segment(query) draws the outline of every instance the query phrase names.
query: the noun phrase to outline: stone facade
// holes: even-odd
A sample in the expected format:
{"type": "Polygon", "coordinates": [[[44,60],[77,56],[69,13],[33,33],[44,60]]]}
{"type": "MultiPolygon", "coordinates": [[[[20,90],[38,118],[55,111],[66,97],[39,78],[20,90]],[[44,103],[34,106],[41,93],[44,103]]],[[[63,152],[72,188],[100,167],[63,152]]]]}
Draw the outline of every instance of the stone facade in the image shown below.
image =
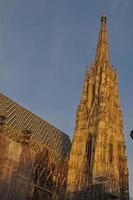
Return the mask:
{"type": "Polygon", "coordinates": [[[68,163],[67,159],[71,143],[68,135],[67,135],[60,130],[56,128],[52,125],[38,117],[29,111],[2,94],[0,94],[0,199],[5,200],[60,200],[64,199],[65,189],[66,189],[67,169],[68,163]]]}
{"type": "Polygon", "coordinates": [[[24,145],[23,146],[10,140],[7,136],[3,135],[0,133],[0,182],[0,199],[3,200],[26,200],[29,190],[31,180],[32,170],[34,164],[35,156],[35,152],[24,145]]]}
{"type": "Polygon", "coordinates": [[[89,74],[87,65],[86,69],[83,90],[79,106],[77,110],[76,123],[70,154],[68,170],[66,200],[97,199],[114,199],[129,200],[128,177],[127,159],[125,149],[125,142],[123,130],[122,112],[120,106],[120,100],[118,90],[118,81],[116,69],[111,65],[109,57],[109,52],[107,35],[106,24],[106,16],[101,16],[101,28],[98,41],[95,62],[91,64],[91,65],[89,74]]]}
{"type": "Polygon", "coordinates": [[[5,200],[60,200],[64,199],[64,195],[66,187],[67,169],[67,161],[63,160],[59,163],[57,159],[57,163],[50,159],[50,153],[49,149],[45,148],[38,152],[31,149],[29,145],[30,138],[26,140],[25,135],[24,136],[21,143],[17,143],[7,137],[3,128],[0,124],[0,181],[0,199],[5,200]]]}

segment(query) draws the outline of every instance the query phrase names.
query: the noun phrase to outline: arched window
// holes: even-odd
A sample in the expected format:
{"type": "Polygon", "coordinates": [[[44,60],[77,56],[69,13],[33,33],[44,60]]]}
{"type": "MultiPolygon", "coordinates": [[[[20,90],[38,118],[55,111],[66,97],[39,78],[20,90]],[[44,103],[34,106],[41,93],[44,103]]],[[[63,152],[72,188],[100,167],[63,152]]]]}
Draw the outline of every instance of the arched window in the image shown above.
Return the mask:
{"type": "Polygon", "coordinates": [[[86,144],[86,149],[88,162],[89,168],[91,165],[92,151],[92,138],[90,135],[89,138],[86,144]]]}
{"type": "Polygon", "coordinates": [[[112,136],[111,136],[109,140],[109,162],[112,163],[113,162],[114,150],[113,146],[114,142],[114,140],[112,136]]]}

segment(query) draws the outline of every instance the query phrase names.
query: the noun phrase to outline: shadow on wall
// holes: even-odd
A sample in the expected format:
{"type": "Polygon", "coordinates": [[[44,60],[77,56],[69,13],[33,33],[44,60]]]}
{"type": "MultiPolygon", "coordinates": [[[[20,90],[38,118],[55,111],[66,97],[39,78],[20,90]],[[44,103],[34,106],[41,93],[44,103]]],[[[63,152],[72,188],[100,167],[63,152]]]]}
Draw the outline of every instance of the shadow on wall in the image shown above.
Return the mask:
{"type": "Polygon", "coordinates": [[[35,156],[35,152],[24,145],[19,144],[12,141],[4,135],[0,134],[0,199],[5,200],[22,200],[26,199],[28,191],[29,191],[30,182],[35,156]]]}
{"type": "Polygon", "coordinates": [[[49,159],[49,153],[47,149],[44,149],[38,153],[30,149],[28,145],[17,143],[10,139],[5,135],[0,133],[0,200],[58,200],[64,200],[66,184],[67,170],[67,163],[64,162],[59,165],[54,165],[49,159]]]}
{"type": "Polygon", "coordinates": [[[88,199],[93,200],[104,200],[111,199],[109,200],[119,199],[116,195],[109,193],[107,193],[105,189],[105,185],[103,184],[96,184],[92,185],[93,186],[87,188],[83,188],[82,190],[76,192],[76,191],[73,193],[68,192],[67,195],[67,196],[66,200],[71,200],[69,199],[76,200],[84,200],[88,199]]]}

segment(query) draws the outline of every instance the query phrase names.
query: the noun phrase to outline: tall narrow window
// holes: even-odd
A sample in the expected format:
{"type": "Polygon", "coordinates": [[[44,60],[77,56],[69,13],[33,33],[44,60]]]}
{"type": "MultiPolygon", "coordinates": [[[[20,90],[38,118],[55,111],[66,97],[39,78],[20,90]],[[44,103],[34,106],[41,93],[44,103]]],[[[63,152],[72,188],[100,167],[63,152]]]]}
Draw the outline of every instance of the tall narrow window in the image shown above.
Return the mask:
{"type": "Polygon", "coordinates": [[[93,98],[95,94],[95,85],[93,85],[93,98]]]}
{"type": "Polygon", "coordinates": [[[92,139],[90,136],[89,138],[86,145],[86,149],[88,161],[89,168],[91,164],[92,152],[92,139]]]}
{"type": "Polygon", "coordinates": [[[110,163],[114,162],[113,161],[113,144],[111,142],[109,145],[109,155],[110,163]]]}

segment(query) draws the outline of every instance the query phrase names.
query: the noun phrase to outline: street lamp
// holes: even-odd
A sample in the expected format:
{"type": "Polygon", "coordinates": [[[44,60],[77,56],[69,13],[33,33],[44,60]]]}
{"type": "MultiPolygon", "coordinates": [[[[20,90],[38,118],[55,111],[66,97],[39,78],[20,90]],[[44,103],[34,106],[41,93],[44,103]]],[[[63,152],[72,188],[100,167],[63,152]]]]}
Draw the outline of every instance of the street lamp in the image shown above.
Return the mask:
{"type": "Polygon", "coordinates": [[[133,141],[133,129],[130,133],[130,137],[132,138],[133,141]]]}

